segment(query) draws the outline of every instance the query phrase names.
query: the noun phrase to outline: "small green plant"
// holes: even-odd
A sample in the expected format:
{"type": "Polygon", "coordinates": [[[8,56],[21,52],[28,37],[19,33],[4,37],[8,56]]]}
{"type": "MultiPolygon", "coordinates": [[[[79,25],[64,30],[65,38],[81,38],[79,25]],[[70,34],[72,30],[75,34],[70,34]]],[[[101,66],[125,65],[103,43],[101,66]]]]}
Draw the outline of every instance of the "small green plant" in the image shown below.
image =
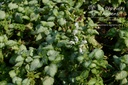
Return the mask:
{"type": "MultiPolygon", "coordinates": [[[[128,59],[127,60],[128,54],[127,55],[128,40],[127,19],[124,17],[118,17],[114,18],[116,23],[121,25],[112,27],[113,21],[109,22],[112,11],[105,9],[105,6],[118,7],[123,4],[123,5],[127,5],[127,1],[125,0],[112,1],[112,0],[107,1],[105,0],[94,0],[90,1],[86,0],[33,0],[0,0],[0,75],[0,85],[111,85],[115,84],[126,85],[128,84],[128,73],[127,69],[128,59]],[[108,26],[101,26],[101,24],[105,24],[108,26]],[[96,7],[92,10],[91,6],[96,7]],[[100,17],[96,19],[95,17],[100,17]]],[[[126,10],[122,10],[126,12],[126,10]]]]}

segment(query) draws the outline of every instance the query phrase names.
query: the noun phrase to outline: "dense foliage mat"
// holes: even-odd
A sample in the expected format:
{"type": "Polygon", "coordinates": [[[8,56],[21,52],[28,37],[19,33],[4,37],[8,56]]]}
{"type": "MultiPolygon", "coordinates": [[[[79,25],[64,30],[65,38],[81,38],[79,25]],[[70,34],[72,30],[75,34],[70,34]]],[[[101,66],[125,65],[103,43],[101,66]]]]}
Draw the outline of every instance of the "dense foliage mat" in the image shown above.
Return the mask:
{"type": "Polygon", "coordinates": [[[128,85],[128,22],[127,18],[128,0],[66,0],[0,0],[0,85],[128,85]]]}

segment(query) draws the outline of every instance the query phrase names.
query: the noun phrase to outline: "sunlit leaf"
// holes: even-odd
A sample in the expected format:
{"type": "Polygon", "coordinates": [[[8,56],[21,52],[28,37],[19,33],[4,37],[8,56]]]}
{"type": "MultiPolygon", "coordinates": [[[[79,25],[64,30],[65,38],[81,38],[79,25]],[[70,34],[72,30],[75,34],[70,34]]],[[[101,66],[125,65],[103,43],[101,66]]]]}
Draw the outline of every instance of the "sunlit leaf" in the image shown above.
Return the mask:
{"type": "Polygon", "coordinates": [[[116,80],[121,80],[127,77],[127,75],[128,75],[126,71],[121,71],[117,73],[116,76],[116,80]]]}
{"type": "Polygon", "coordinates": [[[30,67],[30,71],[33,71],[42,66],[42,64],[39,59],[35,59],[31,62],[30,67]]]}
{"type": "Polygon", "coordinates": [[[22,79],[19,77],[14,77],[12,81],[14,84],[21,85],[21,83],[22,79]]]}
{"type": "Polygon", "coordinates": [[[0,10],[0,20],[5,18],[6,16],[5,12],[0,10]]]}
{"type": "Polygon", "coordinates": [[[42,85],[53,85],[54,81],[55,80],[51,77],[47,76],[42,80],[42,85]]]}
{"type": "Polygon", "coordinates": [[[12,3],[12,2],[8,4],[9,9],[12,9],[10,10],[18,8],[18,5],[16,3],[12,3]]]}
{"type": "Polygon", "coordinates": [[[42,39],[42,36],[40,32],[36,38],[36,42],[37,41],[42,39]]]}
{"type": "Polygon", "coordinates": [[[50,66],[46,66],[44,69],[45,72],[52,77],[54,77],[57,71],[57,66],[54,64],[50,64],[50,66]]]}
{"type": "Polygon", "coordinates": [[[62,25],[66,24],[66,20],[62,18],[60,18],[59,20],[58,18],[58,22],[61,26],[62,25]]]}
{"type": "Polygon", "coordinates": [[[30,79],[27,78],[22,81],[22,85],[30,85],[30,79]]]}
{"type": "Polygon", "coordinates": [[[10,77],[13,78],[17,75],[15,71],[16,70],[11,70],[9,73],[10,77]]]}
{"type": "Polygon", "coordinates": [[[88,85],[94,85],[96,83],[96,79],[95,78],[91,78],[88,83],[88,85]]]}

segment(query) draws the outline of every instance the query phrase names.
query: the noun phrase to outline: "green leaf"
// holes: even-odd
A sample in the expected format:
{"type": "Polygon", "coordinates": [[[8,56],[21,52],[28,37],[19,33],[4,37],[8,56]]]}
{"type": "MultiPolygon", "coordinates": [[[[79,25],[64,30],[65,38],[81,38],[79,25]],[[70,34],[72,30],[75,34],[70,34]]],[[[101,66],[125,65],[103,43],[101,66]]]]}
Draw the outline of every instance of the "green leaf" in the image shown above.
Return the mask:
{"type": "Polygon", "coordinates": [[[83,0],[79,0],[76,4],[75,8],[80,8],[82,6],[83,2],[83,0]]]}
{"type": "Polygon", "coordinates": [[[128,81],[127,78],[125,78],[122,80],[121,81],[120,85],[127,85],[128,81]]]}
{"type": "Polygon", "coordinates": [[[100,49],[95,49],[95,55],[94,53],[95,58],[99,60],[99,59],[103,59],[104,55],[104,52],[100,49]]]}
{"type": "Polygon", "coordinates": [[[128,55],[127,54],[122,57],[122,62],[126,63],[127,65],[128,63],[128,55]]]}
{"type": "Polygon", "coordinates": [[[3,62],[4,58],[1,48],[0,50],[0,62],[3,62]]]}
{"type": "Polygon", "coordinates": [[[9,73],[10,77],[12,78],[16,77],[17,74],[16,74],[15,70],[11,70],[9,73]]]}
{"type": "Polygon", "coordinates": [[[118,0],[118,3],[121,4],[121,2],[125,2],[125,0],[118,0]]]}
{"type": "Polygon", "coordinates": [[[57,18],[58,14],[58,10],[57,9],[53,9],[53,13],[57,18]]]}
{"type": "Polygon", "coordinates": [[[22,44],[20,47],[20,50],[27,50],[26,46],[22,44]]]}
{"type": "Polygon", "coordinates": [[[107,10],[105,10],[104,9],[103,14],[105,17],[109,17],[111,14],[111,12],[107,10]]]}
{"type": "MultiPolygon", "coordinates": [[[[27,57],[25,60],[27,63],[31,62],[33,59],[31,57],[27,57]]],[[[34,57],[35,57],[35,56],[34,55],[34,57]]],[[[37,58],[38,58],[38,57],[37,56],[37,58]]]]}
{"type": "Polygon", "coordinates": [[[54,37],[50,35],[47,35],[46,40],[47,42],[51,44],[52,42],[53,44],[54,38],[54,37]]]}
{"type": "Polygon", "coordinates": [[[54,22],[47,22],[48,26],[49,27],[53,27],[55,25],[54,22]]]}
{"type": "Polygon", "coordinates": [[[16,57],[15,62],[19,62],[24,60],[24,58],[20,55],[16,57]]]}
{"type": "Polygon", "coordinates": [[[124,40],[126,47],[128,47],[128,39],[126,39],[124,40]]]}
{"type": "Polygon", "coordinates": [[[2,80],[4,81],[0,81],[0,85],[8,85],[6,80],[2,80]]]}
{"type": "Polygon", "coordinates": [[[41,1],[45,4],[49,3],[49,0],[43,0],[41,1]]]}
{"type": "Polygon", "coordinates": [[[87,79],[89,75],[89,71],[87,69],[85,72],[84,70],[81,74],[82,77],[86,79],[86,77],[87,79]]]}
{"type": "Polygon", "coordinates": [[[98,5],[98,10],[103,11],[105,10],[103,9],[105,8],[101,7],[102,6],[98,4],[97,7],[98,5]]]}
{"type": "Polygon", "coordinates": [[[54,81],[55,80],[51,77],[47,76],[42,80],[42,84],[45,85],[53,85],[54,81]]]}
{"type": "Polygon", "coordinates": [[[8,6],[10,10],[18,8],[18,5],[16,3],[12,3],[12,2],[8,4],[8,6]]]}
{"type": "Polygon", "coordinates": [[[91,65],[91,61],[85,61],[83,64],[83,66],[87,68],[91,65]]]}
{"type": "Polygon", "coordinates": [[[116,28],[111,28],[107,33],[106,35],[112,37],[114,37],[117,33],[117,32],[116,28]]]}
{"type": "Polygon", "coordinates": [[[91,69],[91,72],[96,75],[96,73],[97,75],[99,71],[95,68],[91,69]]]}
{"type": "Polygon", "coordinates": [[[39,14],[31,13],[30,16],[30,21],[37,21],[38,17],[39,19],[39,14]]]}
{"type": "Polygon", "coordinates": [[[55,25],[54,22],[51,22],[41,21],[41,24],[45,27],[53,27],[55,25]]]}
{"type": "Polygon", "coordinates": [[[91,18],[88,18],[88,25],[91,29],[93,27],[97,27],[98,25],[96,23],[95,24],[91,18]]]}
{"type": "Polygon", "coordinates": [[[88,83],[88,85],[95,85],[96,81],[96,78],[91,78],[88,83]]]}
{"type": "Polygon", "coordinates": [[[59,25],[64,26],[62,25],[66,24],[66,20],[62,18],[61,18],[59,19],[58,19],[57,23],[58,21],[59,25]]]}
{"type": "MultiPolygon", "coordinates": [[[[125,23],[127,21],[125,20],[127,19],[120,17],[116,19],[117,21],[117,22],[121,23],[125,23]]],[[[123,12],[122,13],[123,15],[123,12]]],[[[120,14],[120,13],[119,12],[119,14],[120,14]]]]}
{"type": "Polygon", "coordinates": [[[115,55],[112,57],[114,58],[114,62],[117,64],[120,64],[121,61],[119,57],[115,55]]]}
{"type": "Polygon", "coordinates": [[[22,15],[23,14],[17,13],[16,12],[15,17],[16,22],[22,23],[23,22],[22,15]]]}
{"type": "Polygon", "coordinates": [[[6,16],[5,12],[0,10],[0,20],[5,18],[6,16]]]}
{"type": "Polygon", "coordinates": [[[87,33],[91,35],[94,35],[99,34],[96,30],[92,29],[87,29],[87,33]]]}
{"type": "Polygon", "coordinates": [[[87,41],[95,47],[98,46],[100,46],[98,42],[95,40],[94,36],[91,36],[87,38],[87,41]]]}
{"type": "Polygon", "coordinates": [[[31,83],[30,79],[27,78],[22,81],[22,85],[30,85],[30,81],[31,83]]]}
{"type": "Polygon", "coordinates": [[[125,71],[121,71],[117,73],[116,76],[116,80],[121,80],[127,77],[128,73],[125,71]]]}
{"type": "Polygon", "coordinates": [[[12,46],[16,45],[17,43],[17,42],[13,40],[10,40],[6,42],[6,45],[11,47],[12,46]]]}
{"type": "Polygon", "coordinates": [[[124,63],[120,63],[120,69],[122,70],[126,68],[126,64],[124,63]]]}
{"type": "Polygon", "coordinates": [[[98,66],[94,63],[91,63],[89,67],[92,68],[96,68],[98,66]]]}
{"type": "Polygon", "coordinates": [[[21,61],[15,64],[16,67],[21,67],[23,65],[23,61],[21,61]]]}
{"type": "Polygon", "coordinates": [[[50,66],[46,66],[44,69],[45,73],[46,73],[52,77],[54,77],[54,75],[55,75],[57,71],[57,67],[56,64],[50,64],[50,66]]]}
{"type": "Polygon", "coordinates": [[[12,80],[13,83],[17,85],[21,85],[22,79],[19,77],[14,77],[12,80]]]}
{"type": "Polygon", "coordinates": [[[0,48],[3,48],[5,45],[5,43],[0,43],[0,48]]]}
{"type": "Polygon", "coordinates": [[[29,1],[30,6],[31,5],[34,5],[38,3],[38,1],[36,0],[33,0],[29,1]]]}
{"type": "Polygon", "coordinates": [[[31,62],[30,67],[30,71],[34,71],[35,70],[43,65],[40,61],[39,59],[35,59],[31,62]]]}
{"type": "Polygon", "coordinates": [[[41,33],[39,33],[36,38],[36,42],[37,41],[42,39],[42,37],[41,33]]]}
{"type": "Polygon", "coordinates": [[[104,52],[100,49],[94,49],[89,55],[90,58],[96,57],[94,58],[98,59],[103,59],[104,55],[104,52]]]}
{"type": "Polygon", "coordinates": [[[23,7],[18,7],[18,11],[24,13],[25,11],[23,7]]]}
{"type": "MultiPolygon", "coordinates": [[[[22,16],[23,19],[29,20],[31,19],[27,16],[22,16]]],[[[31,27],[30,26],[30,28],[31,28],[31,27]]]]}
{"type": "Polygon", "coordinates": [[[53,16],[49,16],[51,17],[48,17],[47,21],[54,21],[55,19],[55,17],[53,16]]]}
{"type": "Polygon", "coordinates": [[[42,24],[41,26],[40,24],[36,26],[36,34],[38,34],[46,31],[47,29],[47,28],[42,26],[42,24]]]}
{"type": "Polygon", "coordinates": [[[84,60],[84,57],[82,56],[78,56],[77,59],[80,63],[81,62],[84,60]]]}
{"type": "Polygon", "coordinates": [[[58,52],[53,50],[49,50],[47,53],[49,61],[50,60],[51,61],[55,60],[56,56],[60,53],[58,52]]]}

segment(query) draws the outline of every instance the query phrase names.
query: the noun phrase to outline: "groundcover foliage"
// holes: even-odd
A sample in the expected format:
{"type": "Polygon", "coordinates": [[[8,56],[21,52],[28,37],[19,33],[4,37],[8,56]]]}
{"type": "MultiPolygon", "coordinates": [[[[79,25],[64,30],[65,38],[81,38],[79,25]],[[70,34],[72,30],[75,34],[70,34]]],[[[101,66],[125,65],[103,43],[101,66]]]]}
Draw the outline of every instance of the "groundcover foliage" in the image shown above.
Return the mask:
{"type": "Polygon", "coordinates": [[[127,12],[128,4],[127,0],[116,0],[118,1],[110,0],[49,0],[0,0],[0,85],[127,85],[128,83],[128,21],[126,16],[127,12]],[[109,21],[111,16],[114,12],[118,14],[114,19],[113,17],[114,21],[109,21]],[[108,6],[115,9],[122,6],[124,8],[121,10],[115,10],[108,8],[104,8],[108,6]],[[101,24],[106,24],[110,26],[101,26],[101,24]],[[113,23],[120,26],[113,26],[112,27],[113,23]],[[99,18],[93,18],[97,16],[99,18]]]}

